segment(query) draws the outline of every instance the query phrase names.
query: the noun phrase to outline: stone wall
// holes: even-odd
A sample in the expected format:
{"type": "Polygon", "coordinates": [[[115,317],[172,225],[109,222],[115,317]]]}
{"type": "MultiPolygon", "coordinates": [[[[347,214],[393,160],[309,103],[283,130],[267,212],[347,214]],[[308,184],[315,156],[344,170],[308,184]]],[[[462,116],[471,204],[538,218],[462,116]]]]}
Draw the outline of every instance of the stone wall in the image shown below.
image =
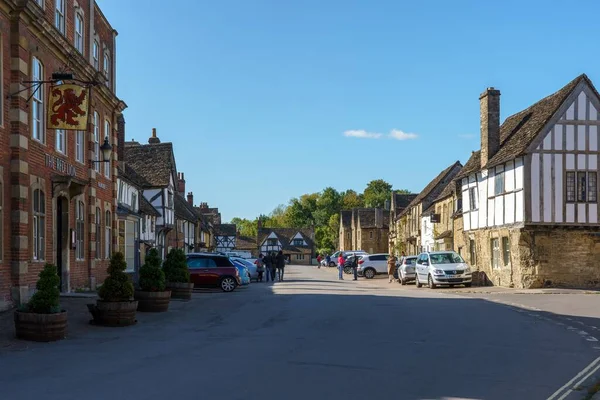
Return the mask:
{"type": "Polygon", "coordinates": [[[371,254],[380,253],[389,253],[389,243],[388,239],[389,231],[388,229],[380,228],[362,228],[360,232],[359,248],[357,249],[363,250],[371,254]]]}
{"type": "Polygon", "coordinates": [[[465,241],[465,237],[463,233],[463,229],[464,227],[463,222],[463,218],[462,213],[453,219],[453,240],[454,250],[462,256],[466,260],[468,260],[469,254],[468,242],[465,241]]]}

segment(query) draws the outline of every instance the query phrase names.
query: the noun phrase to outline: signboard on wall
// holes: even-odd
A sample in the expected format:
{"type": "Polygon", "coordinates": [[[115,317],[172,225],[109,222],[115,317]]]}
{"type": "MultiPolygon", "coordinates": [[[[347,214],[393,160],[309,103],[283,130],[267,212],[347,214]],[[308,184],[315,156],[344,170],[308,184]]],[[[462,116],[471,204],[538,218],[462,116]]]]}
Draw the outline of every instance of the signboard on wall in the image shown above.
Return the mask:
{"type": "Polygon", "coordinates": [[[60,84],[62,85],[51,86],[49,93],[48,109],[47,110],[48,119],[47,123],[49,129],[80,130],[87,130],[89,106],[89,97],[90,89],[81,85],[73,84],[60,84]]]}

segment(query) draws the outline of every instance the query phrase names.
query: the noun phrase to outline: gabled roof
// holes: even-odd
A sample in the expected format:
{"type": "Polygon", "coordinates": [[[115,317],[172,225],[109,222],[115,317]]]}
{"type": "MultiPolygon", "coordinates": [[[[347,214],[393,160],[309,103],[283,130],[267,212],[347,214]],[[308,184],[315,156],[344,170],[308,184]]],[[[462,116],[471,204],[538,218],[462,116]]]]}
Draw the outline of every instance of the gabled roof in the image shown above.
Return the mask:
{"type": "Polygon", "coordinates": [[[214,225],[214,234],[217,236],[236,236],[237,230],[236,225],[234,224],[218,224],[214,225]]]}
{"type": "Polygon", "coordinates": [[[171,143],[163,143],[140,145],[131,144],[126,142],[124,152],[125,163],[131,167],[140,178],[141,182],[145,188],[156,187],[168,187],[171,177],[176,173],[176,167],[173,152],[173,148],[171,143]]]}
{"type": "Polygon", "coordinates": [[[452,196],[456,193],[457,189],[456,177],[455,176],[454,180],[450,181],[445,187],[440,194],[434,201],[432,204],[436,202],[438,202],[452,196]]]}
{"type": "Polygon", "coordinates": [[[480,166],[481,162],[480,159],[481,155],[481,151],[479,150],[477,151],[473,151],[468,161],[456,176],[455,179],[461,179],[466,177],[480,170],[480,166]]]}
{"type": "Polygon", "coordinates": [[[136,173],[136,172],[129,164],[125,163],[125,167],[124,169],[119,166],[117,169],[118,171],[118,178],[122,179],[128,182],[139,189],[143,187],[146,183],[144,179],[136,173]]]}
{"type": "Polygon", "coordinates": [[[433,198],[429,201],[423,204],[423,211],[429,207],[435,198],[437,198],[445,186],[445,183],[452,181],[459,171],[459,169],[463,165],[458,161],[457,161],[438,174],[411,202],[406,208],[401,215],[407,213],[410,208],[425,200],[428,196],[433,195],[433,198]]]}
{"type": "Polygon", "coordinates": [[[235,249],[244,250],[256,250],[258,247],[257,242],[257,238],[255,237],[241,236],[241,235],[236,238],[236,244],[235,249]]]}
{"type": "Polygon", "coordinates": [[[358,215],[361,229],[374,228],[389,228],[389,212],[383,212],[384,210],[372,208],[368,209],[362,209],[358,210],[358,215]],[[377,224],[376,212],[381,212],[381,224],[379,227],[377,224]]]}
{"type": "Polygon", "coordinates": [[[262,245],[267,238],[271,233],[275,233],[284,248],[289,247],[292,239],[297,233],[301,234],[309,247],[314,247],[314,242],[312,238],[313,230],[308,228],[260,228],[258,231],[258,244],[262,245]]]}
{"type": "Polygon", "coordinates": [[[174,196],[174,203],[175,215],[177,218],[184,219],[193,223],[197,223],[198,217],[197,215],[189,205],[189,203],[180,194],[176,193],[174,196]]]}
{"type": "Polygon", "coordinates": [[[393,192],[394,200],[394,204],[397,210],[399,208],[404,208],[408,206],[412,200],[418,196],[418,194],[413,194],[397,193],[393,192]]]}
{"type": "Polygon", "coordinates": [[[342,210],[341,213],[341,221],[342,227],[346,228],[350,228],[352,223],[352,211],[350,210],[342,210]]]}
{"type": "Polygon", "coordinates": [[[554,115],[556,114],[560,107],[579,84],[583,82],[587,83],[597,96],[598,94],[592,83],[586,75],[582,74],[570,82],[565,86],[556,92],[542,99],[528,108],[508,117],[500,127],[500,146],[498,151],[487,163],[486,167],[492,167],[526,154],[527,149],[554,115]]]}
{"type": "Polygon", "coordinates": [[[140,210],[142,214],[144,214],[157,217],[161,215],[160,214],[151,204],[144,196],[140,196],[140,210]]]}

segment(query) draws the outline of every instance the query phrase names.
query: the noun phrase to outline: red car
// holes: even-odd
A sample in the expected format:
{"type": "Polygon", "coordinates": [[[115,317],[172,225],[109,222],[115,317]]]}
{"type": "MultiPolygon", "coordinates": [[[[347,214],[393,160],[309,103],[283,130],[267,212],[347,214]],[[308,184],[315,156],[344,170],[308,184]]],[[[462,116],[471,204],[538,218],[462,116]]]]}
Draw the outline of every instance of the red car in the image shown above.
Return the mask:
{"type": "Polygon", "coordinates": [[[211,253],[192,253],[187,255],[187,263],[191,281],[195,287],[204,288],[219,287],[225,292],[230,292],[242,284],[238,269],[234,265],[227,256],[211,253]]]}

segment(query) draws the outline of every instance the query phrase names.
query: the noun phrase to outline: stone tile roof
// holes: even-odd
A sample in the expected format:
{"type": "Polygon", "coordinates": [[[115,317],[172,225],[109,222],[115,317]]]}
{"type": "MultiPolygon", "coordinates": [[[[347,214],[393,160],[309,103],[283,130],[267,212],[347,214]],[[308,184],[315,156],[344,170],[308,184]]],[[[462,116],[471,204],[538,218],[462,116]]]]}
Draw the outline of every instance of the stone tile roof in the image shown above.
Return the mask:
{"type": "Polygon", "coordinates": [[[410,208],[425,200],[431,195],[432,199],[423,203],[423,210],[426,210],[431,205],[432,201],[438,197],[444,187],[446,182],[452,181],[462,166],[461,162],[457,161],[438,174],[411,202],[405,209],[402,214],[407,213],[410,208]],[[440,189],[441,184],[443,185],[440,189]]]}
{"type": "Polygon", "coordinates": [[[418,195],[419,194],[410,194],[398,193],[394,193],[394,201],[396,209],[400,208],[404,208],[408,206],[418,195]]]}
{"type": "Polygon", "coordinates": [[[450,181],[444,188],[440,194],[434,201],[434,203],[445,199],[455,194],[457,190],[456,178],[455,176],[454,180],[450,181]]]}
{"type": "Polygon", "coordinates": [[[479,150],[477,151],[473,151],[469,159],[460,172],[456,175],[455,179],[461,179],[466,177],[480,170],[480,166],[481,162],[480,163],[481,151],[479,150]]]}
{"type": "Polygon", "coordinates": [[[244,250],[255,250],[258,248],[257,239],[256,237],[241,236],[241,235],[236,238],[236,244],[235,249],[244,250]]]}
{"type": "Polygon", "coordinates": [[[313,230],[309,228],[304,228],[300,229],[296,228],[260,228],[258,231],[258,244],[261,245],[273,231],[276,234],[280,241],[283,247],[290,246],[291,240],[297,232],[301,233],[309,248],[310,247],[314,247],[314,242],[312,238],[313,230]]]}
{"type": "Polygon", "coordinates": [[[214,234],[217,236],[236,236],[237,232],[237,228],[235,224],[218,224],[214,225],[214,234]]]}
{"type": "Polygon", "coordinates": [[[138,145],[130,144],[125,146],[125,164],[130,166],[137,174],[141,178],[144,188],[155,187],[166,187],[169,185],[171,176],[176,170],[173,148],[171,143],[161,143],[157,144],[138,145]]]}
{"type": "Polygon", "coordinates": [[[346,228],[350,228],[352,223],[352,211],[350,210],[342,210],[341,213],[341,222],[343,227],[346,228]]]}
{"type": "Polygon", "coordinates": [[[435,239],[442,239],[446,238],[453,237],[453,231],[451,230],[446,230],[434,238],[435,239]]]}
{"type": "Polygon", "coordinates": [[[140,196],[140,210],[142,214],[144,214],[157,217],[161,215],[160,214],[151,204],[144,196],[140,196]]]}
{"type": "Polygon", "coordinates": [[[500,146],[498,151],[489,161],[486,167],[491,167],[513,159],[526,153],[526,150],[548,122],[556,113],[560,107],[577,86],[580,82],[585,82],[597,93],[592,83],[586,75],[582,74],[570,82],[565,86],[556,92],[542,99],[528,108],[508,117],[500,127],[500,146]]]}
{"type": "Polygon", "coordinates": [[[387,210],[372,208],[366,209],[359,209],[357,210],[361,228],[382,228],[386,229],[389,228],[389,224],[390,216],[389,212],[386,212],[387,210]],[[376,215],[379,211],[381,218],[381,223],[378,227],[376,215]]]}
{"type": "Polygon", "coordinates": [[[174,194],[174,203],[175,215],[177,218],[186,220],[197,224],[198,217],[187,201],[179,194],[174,194]]]}
{"type": "Polygon", "coordinates": [[[129,164],[125,163],[125,167],[124,169],[119,166],[117,169],[118,171],[118,177],[130,183],[138,188],[142,188],[143,186],[148,185],[144,178],[139,175],[129,164]]]}

